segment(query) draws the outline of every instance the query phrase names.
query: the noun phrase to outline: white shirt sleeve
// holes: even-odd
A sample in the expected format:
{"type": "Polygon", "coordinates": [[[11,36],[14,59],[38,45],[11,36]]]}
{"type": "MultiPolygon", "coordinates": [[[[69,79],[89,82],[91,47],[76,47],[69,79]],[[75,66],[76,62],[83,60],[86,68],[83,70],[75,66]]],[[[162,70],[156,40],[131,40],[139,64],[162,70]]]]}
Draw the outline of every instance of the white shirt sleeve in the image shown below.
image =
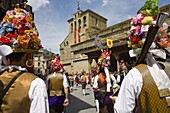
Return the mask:
{"type": "Polygon", "coordinates": [[[112,87],[115,88],[118,86],[116,79],[112,73],[111,78],[113,82],[112,87]]]}
{"type": "Polygon", "coordinates": [[[38,78],[37,78],[31,82],[30,88],[28,94],[31,101],[30,113],[49,113],[49,109],[48,98],[47,91],[45,83],[42,79],[38,78]]]}
{"type": "Polygon", "coordinates": [[[117,75],[117,83],[120,83],[120,75],[117,75]]]}
{"type": "Polygon", "coordinates": [[[49,77],[48,75],[45,80],[46,87],[48,90],[48,85],[49,77]]]}
{"type": "Polygon", "coordinates": [[[93,88],[98,88],[98,80],[99,78],[97,74],[94,78],[93,88]]]}
{"type": "Polygon", "coordinates": [[[141,73],[135,68],[133,68],[133,69],[129,71],[129,73],[125,77],[123,81],[117,98],[116,97],[116,101],[114,107],[115,113],[133,113],[133,111],[135,107],[136,103],[135,102],[136,98],[137,100],[140,93],[142,86],[142,84],[143,82],[141,73]]]}
{"type": "Polygon", "coordinates": [[[68,81],[66,76],[67,75],[63,74],[63,85],[65,88],[69,87],[68,81]]]}
{"type": "Polygon", "coordinates": [[[86,76],[86,83],[90,82],[89,81],[88,76],[86,76]]]}

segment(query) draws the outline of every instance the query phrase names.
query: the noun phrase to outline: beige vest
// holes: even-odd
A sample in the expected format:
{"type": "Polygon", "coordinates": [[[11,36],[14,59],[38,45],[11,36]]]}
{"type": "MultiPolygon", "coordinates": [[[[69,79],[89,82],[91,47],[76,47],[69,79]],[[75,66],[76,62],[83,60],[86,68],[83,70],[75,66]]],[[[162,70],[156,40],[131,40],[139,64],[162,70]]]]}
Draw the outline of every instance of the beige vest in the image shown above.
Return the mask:
{"type": "MultiPolygon", "coordinates": [[[[0,113],[29,113],[30,105],[30,100],[28,96],[28,91],[31,83],[36,77],[36,76],[30,73],[26,72],[24,73],[16,79],[16,81],[12,84],[10,88],[6,94],[3,99],[3,102],[0,109],[0,113]]],[[[14,76],[19,73],[19,71],[15,69],[11,69],[4,72],[0,75],[0,93],[4,89],[14,76]]]]}
{"type": "Polygon", "coordinates": [[[57,95],[55,96],[60,96],[64,95],[63,79],[63,74],[61,73],[56,73],[56,75],[54,76],[50,75],[49,77],[48,86],[49,91],[49,95],[52,96],[57,95]]]}
{"type": "Polygon", "coordinates": [[[140,113],[170,113],[170,107],[168,107],[168,102],[165,97],[161,97],[155,82],[154,81],[149,71],[149,70],[145,64],[141,64],[135,67],[141,72],[143,79],[143,84],[140,95],[139,96],[137,106],[137,111],[135,112],[140,113]]]}

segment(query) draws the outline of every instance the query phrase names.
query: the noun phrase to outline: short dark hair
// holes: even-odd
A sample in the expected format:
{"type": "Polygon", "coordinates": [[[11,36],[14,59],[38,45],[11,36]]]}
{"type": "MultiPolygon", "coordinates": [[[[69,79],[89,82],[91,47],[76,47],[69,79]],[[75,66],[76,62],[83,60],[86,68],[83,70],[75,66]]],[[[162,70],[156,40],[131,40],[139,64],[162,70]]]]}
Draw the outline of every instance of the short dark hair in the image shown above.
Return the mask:
{"type": "Polygon", "coordinates": [[[23,52],[17,53],[14,52],[6,56],[7,59],[10,59],[11,62],[15,61],[18,62],[20,61],[22,57],[27,53],[25,52],[23,52]]]}

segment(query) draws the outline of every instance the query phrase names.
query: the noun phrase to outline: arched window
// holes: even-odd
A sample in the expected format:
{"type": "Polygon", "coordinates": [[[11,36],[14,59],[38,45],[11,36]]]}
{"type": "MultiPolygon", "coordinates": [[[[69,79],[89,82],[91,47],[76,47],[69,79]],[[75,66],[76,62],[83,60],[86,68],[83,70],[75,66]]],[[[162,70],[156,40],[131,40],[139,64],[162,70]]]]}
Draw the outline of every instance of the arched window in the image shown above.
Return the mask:
{"type": "Polygon", "coordinates": [[[83,19],[83,26],[86,26],[86,20],[87,22],[86,17],[87,16],[84,16],[83,19]]]}
{"type": "Polygon", "coordinates": [[[71,34],[73,31],[73,23],[71,23],[71,34]]]}
{"type": "Polygon", "coordinates": [[[81,19],[79,19],[78,22],[78,26],[81,27],[81,19]]]}
{"type": "Polygon", "coordinates": [[[74,22],[74,27],[75,31],[77,28],[77,24],[78,23],[74,22]]]}

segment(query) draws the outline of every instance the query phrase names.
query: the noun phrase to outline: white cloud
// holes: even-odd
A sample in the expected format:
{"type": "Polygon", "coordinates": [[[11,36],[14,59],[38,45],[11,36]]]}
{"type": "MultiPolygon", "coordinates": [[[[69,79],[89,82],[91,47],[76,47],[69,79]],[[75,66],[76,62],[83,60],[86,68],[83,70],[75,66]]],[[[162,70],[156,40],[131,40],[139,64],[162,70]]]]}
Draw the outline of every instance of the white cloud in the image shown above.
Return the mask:
{"type": "Polygon", "coordinates": [[[28,3],[27,4],[31,5],[33,9],[33,11],[37,11],[40,7],[44,7],[50,3],[50,0],[28,0],[28,3]]]}
{"type": "Polygon", "coordinates": [[[87,3],[91,3],[93,1],[91,0],[87,0],[87,3]]]}
{"type": "Polygon", "coordinates": [[[105,6],[112,2],[112,0],[102,0],[102,4],[103,2],[102,6],[105,6]]]}

